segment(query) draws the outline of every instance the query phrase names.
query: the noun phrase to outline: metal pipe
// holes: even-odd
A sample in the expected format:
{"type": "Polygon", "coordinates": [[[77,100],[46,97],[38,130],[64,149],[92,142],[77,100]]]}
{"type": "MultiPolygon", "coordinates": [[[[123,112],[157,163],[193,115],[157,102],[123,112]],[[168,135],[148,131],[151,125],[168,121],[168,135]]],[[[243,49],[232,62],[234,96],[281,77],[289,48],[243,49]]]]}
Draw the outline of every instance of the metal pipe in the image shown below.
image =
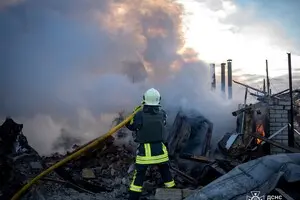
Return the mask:
{"type": "Polygon", "coordinates": [[[273,141],[262,136],[258,133],[247,133],[251,136],[266,142],[267,143],[268,143],[274,146],[278,147],[287,151],[291,153],[300,153],[300,149],[299,149],[292,147],[287,146],[282,144],[278,142],[273,141]]]}
{"type": "Polygon", "coordinates": [[[269,76],[268,65],[268,60],[266,60],[266,72],[267,86],[267,93],[269,97],[271,95],[270,86],[269,76]]]}
{"type": "Polygon", "coordinates": [[[300,137],[300,132],[295,129],[294,130],[300,137]]]}
{"type": "MultiPolygon", "coordinates": [[[[281,133],[284,129],[288,127],[288,125],[286,125],[274,133],[270,136],[269,135],[268,139],[271,139],[281,133]]],[[[265,141],[261,141],[263,142],[259,144],[262,145],[266,143],[265,141]]],[[[257,148],[257,146],[256,146],[251,150],[256,150],[257,148]]]]}
{"type": "MultiPolygon", "coordinates": [[[[288,125],[286,125],[274,133],[270,136],[269,135],[268,139],[271,139],[281,133],[284,129],[288,127],[288,125]]],[[[264,141],[260,144],[262,145],[266,142],[264,141]]]]}
{"type": "Polygon", "coordinates": [[[288,62],[289,80],[289,85],[290,103],[290,107],[291,105],[290,111],[289,124],[290,122],[288,137],[288,144],[290,147],[294,147],[294,118],[293,101],[293,97],[292,80],[292,74],[291,57],[291,53],[287,53],[288,57],[288,62]]]}
{"type": "Polygon", "coordinates": [[[224,95],[225,93],[225,66],[226,64],[225,63],[221,63],[221,90],[224,95]]]}
{"type": "Polygon", "coordinates": [[[215,68],[215,64],[213,63],[209,66],[212,66],[210,68],[211,72],[210,70],[211,74],[210,72],[211,76],[211,90],[215,90],[216,88],[216,81],[215,68]]]}
{"type": "Polygon", "coordinates": [[[228,78],[227,76],[228,80],[228,99],[232,99],[232,61],[233,60],[229,59],[227,61],[227,66],[228,78]]]}

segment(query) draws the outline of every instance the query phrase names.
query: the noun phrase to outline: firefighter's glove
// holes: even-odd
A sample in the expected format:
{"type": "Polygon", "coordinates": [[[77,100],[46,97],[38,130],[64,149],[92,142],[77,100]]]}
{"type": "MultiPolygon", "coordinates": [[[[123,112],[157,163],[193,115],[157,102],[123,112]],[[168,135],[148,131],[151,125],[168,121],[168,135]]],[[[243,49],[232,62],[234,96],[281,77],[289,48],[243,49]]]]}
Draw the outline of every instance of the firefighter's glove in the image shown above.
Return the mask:
{"type": "Polygon", "coordinates": [[[135,107],[134,111],[132,112],[134,112],[141,108],[143,105],[138,105],[140,106],[135,107]]]}

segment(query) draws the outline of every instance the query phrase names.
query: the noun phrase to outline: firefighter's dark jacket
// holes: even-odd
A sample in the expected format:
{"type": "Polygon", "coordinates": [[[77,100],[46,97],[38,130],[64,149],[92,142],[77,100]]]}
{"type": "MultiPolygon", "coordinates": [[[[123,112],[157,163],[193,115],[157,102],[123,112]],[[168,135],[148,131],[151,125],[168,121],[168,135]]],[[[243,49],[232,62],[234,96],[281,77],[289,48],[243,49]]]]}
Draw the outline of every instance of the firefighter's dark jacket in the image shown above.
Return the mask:
{"type": "MultiPolygon", "coordinates": [[[[132,121],[125,126],[130,130],[136,132],[136,137],[135,141],[139,144],[137,151],[136,164],[156,164],[166,162],[168,161],[168,153],[165,145],[164,145],[166,136],[165,138],[166,131],[165,129],[167,116],[165,111],[159,106],[152,106],[142,105],[143,107],[141,111],[137,112],[132,121]]],[[[135,110],[139,108],[137,107],[135,110]]]]}

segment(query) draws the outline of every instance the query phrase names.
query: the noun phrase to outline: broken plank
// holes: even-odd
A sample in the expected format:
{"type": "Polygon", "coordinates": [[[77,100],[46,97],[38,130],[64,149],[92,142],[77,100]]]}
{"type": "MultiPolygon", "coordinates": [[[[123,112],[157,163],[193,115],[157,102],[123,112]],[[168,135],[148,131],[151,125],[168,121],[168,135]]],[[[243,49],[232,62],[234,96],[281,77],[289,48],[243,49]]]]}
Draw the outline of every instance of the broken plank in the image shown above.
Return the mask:
{"type": "Polygon", "coordinates": [[[247,134],[253,137],[257,138],[268,143],[272,145],[283,149],[292,153],[300,153],[300,150],[295,148],[289,147],[279,143],[266,138],[267,137],[264,137],[257,133],[249,133],[247,134]]]}
{"type": "Polygon", "coordinates": [[[227,173],[227,172],[220,167],[217,163],[212,163],[214,164],[209,165],[213,168],[219,173],[223,175],[227,173]]]}
{"type": "Polygon", "coordinates": [[[281,189],[279,188],[275,188],[275,192],[276,191],[287,200],[295,200],[295,199],[291,197],[281,189]]]}
{"type": "Polygon", "coordinates": [[[188,154],[183,154],[179,157],[186,159],[192,160],[205,163],[209,164],[214,162],[216,161],[203,156],[199,156],[188,154]]]}
{"type": "Polygon", "coordinates": [[[213,160],[203,156],[200,156],[192,155],[185,154],[181,156],[182,158],[195,161],[200,162],[207,164],[219,173],[223,175],[226,174],[226,171],[222,169],[216,161],[217,160],[213,160]]]}
{"type": "Polygon", "coordinates": [[[239,82],[234,80],[232,81],[235,83],[241,85],[247,88],[249,88],[253,90],[263,94],[267,94],[267,92],[265,92],[250,86],[239,82]]]}
{"type": "Polygon", "coordinates": [[[178,169],[174,168],[175,167],[170,166],[170,169],[174,171],[179,175],[186,179],[187,180],[191,183],[197,185],[198,185],[198,181],[190,176],[186,174],[178,169]]]}
{"type": "Polygon", "coordinates": [[[247,106],[245,107],[240,109],[232,112],[232,115],[235,116],[235,117],[244,112],[252,109],[252,107],[251,106],[247,106]]]}

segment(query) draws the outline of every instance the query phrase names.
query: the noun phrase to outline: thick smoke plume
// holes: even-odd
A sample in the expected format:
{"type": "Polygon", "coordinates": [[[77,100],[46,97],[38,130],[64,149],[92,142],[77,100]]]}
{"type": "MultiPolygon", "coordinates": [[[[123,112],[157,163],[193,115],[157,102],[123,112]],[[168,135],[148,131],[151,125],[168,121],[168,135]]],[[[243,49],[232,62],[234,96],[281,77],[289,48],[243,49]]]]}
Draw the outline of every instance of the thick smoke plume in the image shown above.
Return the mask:
{"type": "Polygon", "coordinates": [[[181,107],[197,109],[207,117],[214,122],[215,131],[218,136],[231,129],[234,122],[230,115],[231,105],[220,98],[218,94],[210,92],[209,79],[209,73],[207,65],[197,59],[197,54],[191,49],[182,50],[184,44],[181,23],[181,18],[184,11],[181,5],[169,0],[84,0],[26,0],[22,1],[1,1],[0,6],[0,64],[1,68],[0,79],[1,86],[0,95],[0,113],[3,117],[7,115],[11,116],[24,124],[24,133],[32,145],[42,154],[49,154],[69,141],[86,141],[106,132],[111,126],[112,120],[120,110],[130,111],[140,103],[143,92],[150,87],[155,87],[160,90],[163,100],[163,105],[170,109],[181,107]],[[65,142],[57,141],[70,137],[76,139],[65,142]]]}

